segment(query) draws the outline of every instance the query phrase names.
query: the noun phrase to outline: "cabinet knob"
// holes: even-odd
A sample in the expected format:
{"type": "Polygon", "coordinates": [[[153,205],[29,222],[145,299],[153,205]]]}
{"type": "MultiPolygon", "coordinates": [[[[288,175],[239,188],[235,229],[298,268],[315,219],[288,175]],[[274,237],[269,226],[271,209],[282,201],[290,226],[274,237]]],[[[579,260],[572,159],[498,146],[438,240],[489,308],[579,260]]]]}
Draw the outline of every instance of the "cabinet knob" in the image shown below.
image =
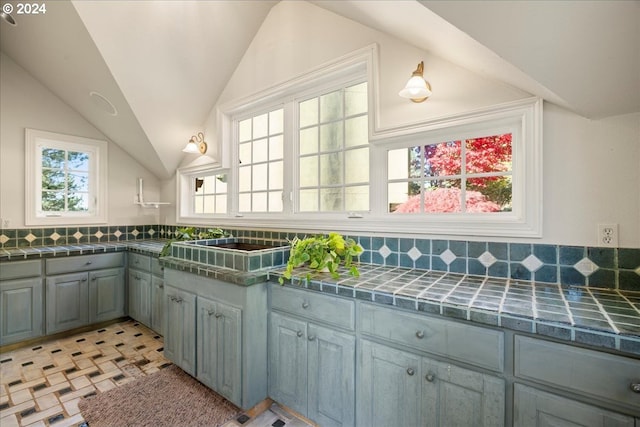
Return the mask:
{"type": "Polygon", "coordinates": [[[297,335],[298,337],[302,337],[303,336],[303,332],[301,331],[297,331],[297,335]]]}
{"type": "Polygon", "coordinates": [[[161,290],[162,289],[164,288],[164,284],[163,286],[162,284],[158,286],[161,290]]]}
{"type": "Polygon", "coordinates": [[[418,339],[423,339],[425,335],[424,331],[420,330],[415,333],[417,334],[415,334],[418,339]]]}
{"type": "Polygon", "coordinates": [[[92,261],[88,261],[84,264],[87,265],[91,265],[92,263],[92,261]]]}
{"type": "Polygon", "coordinates": [[[80,281],[84,282],[87,282],[87,278],[84,278],[80,281]]]}
{"type": "Polygon", "coordinates": [[[220,313],[216,313],[215,316],[216,318],[220,318],[224,316],[220,313]]]}
{"type": "Polygon", "coordinates": [[[309,303],[307,302],[303,302],[302,307],[303,309],[307,309],[309,307],[309,303]]]}
{"type": "Polygon", "coordinates": [[[98,279],[94,276],[94,278],[93,276],[91,280],[94,282],[98,279]]]}
{"type": "Polygon", "coordinates": [[[183,299],[179,297],[174,300],[178,303],[182,303],[183,301],[183,299]]]}
{"type": "Polygon", "coordinates": [[[435,379],[435,374],[431,372],[429,372],[425,377],[425,379],[429,382],[433,382],[435,379]]]}
{"type": "Polygon", "coordinates": [[[215,311],[213,310],[208,310],[208,312],[207,312],[210,317],[212,315],[215,314],[215,311]]]}
{"type": "Polygon", "coordinates": [[[640,382],[632,382],[630,385],[630,389],[635,393],[640,393],[640,382]]]}
{"type": "Polygon", "coordinates": [[[407,368],[407,370],[406,371],[409,376],[413,376],[415,374],[415,370],[412,368],[407,368]]]}
{"type": "Polygon", "coordinates": [[[317,338],[313,335],[310,335],[308,338],[309,341],[313,341],[317,338]]]}

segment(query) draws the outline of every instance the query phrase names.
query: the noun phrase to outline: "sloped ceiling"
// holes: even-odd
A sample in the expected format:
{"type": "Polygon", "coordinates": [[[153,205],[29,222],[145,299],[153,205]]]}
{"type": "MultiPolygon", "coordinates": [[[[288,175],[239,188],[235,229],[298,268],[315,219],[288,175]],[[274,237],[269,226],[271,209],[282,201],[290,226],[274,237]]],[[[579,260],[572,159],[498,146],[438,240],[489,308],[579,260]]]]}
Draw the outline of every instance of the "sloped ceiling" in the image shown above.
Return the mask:
{"type": "MultiPolygon", "coordinates": [[[[47,3],[46,16],[14,16],[17,26],[0,21],[0,49],[67,103],[160,179],[171,177],[184,155],[181,150],[189,137],[200,129],[268,13],[277,1],[191,1],[127,1],[61,0],[47,3]],[[117,114],[99,97],[89,95],[93,91],[99,93],[116,107],[117,114]]],[[[314,4],[377,30],[382,31],[477,73],[506,83],[590,118],[597,118],[640,111],[640,1],[515,1],[315,0],[314,4]]]]}

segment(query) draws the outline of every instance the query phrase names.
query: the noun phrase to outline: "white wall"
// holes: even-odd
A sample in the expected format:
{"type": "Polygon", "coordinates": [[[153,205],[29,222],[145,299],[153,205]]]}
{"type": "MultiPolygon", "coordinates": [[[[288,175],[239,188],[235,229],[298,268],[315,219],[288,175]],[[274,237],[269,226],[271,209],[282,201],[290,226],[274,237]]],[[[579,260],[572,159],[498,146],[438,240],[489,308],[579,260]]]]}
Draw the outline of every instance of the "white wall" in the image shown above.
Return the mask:
{"type": "MultiPolygon", "coordinates": [[[[24,193],[25,189],[24,174],[25,161],[24,146],[25,128],[29,128],[66,134],[106,140],[105,136],[78,113],[36,80],[10,58],[2,53],[0,57],[0,219],[0,227],[9,228],[24,228],[24,193]]],[[[137,177],[143,177],[145,186],[145,199],[158,201],[159,183],[155,177],[127,154],[116,144],[109,142],[108,177],[109,198],[108,213],[108,223],[114,225],[126,225],[153,224],[159,221],[158,210],[141,208],[133,204],[137,186],[137,177]]]]}
{"type": "MultiPolygon", "coordinates": [[[[374,30],[304,2],[281,2],[272,9],[219,100],[219,105],[239,99],[287,80],[321,64],[376,42],[380,50],[380,124],[385,128],[453,114],[528,96],[522,92],[495,82],[484,79],[456,66],[374,30]],[[426,103],[414,104],[400,98],[396,94],[419,60],[424,60],[427,77],[434,89],[434,94],[426,103]]],[[[544,158],[543,239],[488,239],[585,246],[597,246],[597,223],[619,223],[620,247],[640,247],[640,113],[597,120],[589,120],[549,103],[544,103],[544,158]]],[[[216,107],[207,121],[206,138],[215,143],[216,127],[216,107]]],[[[163,183],[163,198],[169,197],[175,201],[175,178],[163,183]]],[[[173,209],[163,210],[163,218],[171,223],[175,218],[173,209]]]]}

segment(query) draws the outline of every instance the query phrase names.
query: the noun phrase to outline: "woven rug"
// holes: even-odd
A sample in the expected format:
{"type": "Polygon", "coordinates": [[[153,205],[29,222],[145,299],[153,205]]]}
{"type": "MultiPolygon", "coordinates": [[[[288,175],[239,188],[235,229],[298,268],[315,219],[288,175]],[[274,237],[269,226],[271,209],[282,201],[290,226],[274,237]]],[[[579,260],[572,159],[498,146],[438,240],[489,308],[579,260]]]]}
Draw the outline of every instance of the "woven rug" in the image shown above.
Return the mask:
{"type": "Polygon", "coordinates": [[[157,372],[97,395],[83,398],[78,403],[82,415],[90,427],[110,427],[213,426],[219,426],[241,413],[240,409],[187,374],[174,364],[157,372]]]}

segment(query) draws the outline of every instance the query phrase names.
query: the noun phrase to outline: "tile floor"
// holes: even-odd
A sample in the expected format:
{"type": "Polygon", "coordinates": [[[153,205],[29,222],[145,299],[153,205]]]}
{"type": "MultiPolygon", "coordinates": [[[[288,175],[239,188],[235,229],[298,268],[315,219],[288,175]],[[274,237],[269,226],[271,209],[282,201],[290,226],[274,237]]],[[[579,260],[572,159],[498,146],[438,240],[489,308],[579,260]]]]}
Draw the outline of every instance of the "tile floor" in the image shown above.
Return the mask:
{"type": "Polygon", "coordinates": [[[170,364],[163,356],[163,342],[161,337],[141,324],[131,320],[93,331],[0,354],[0,427],[25,426],[50,426],[61,427],[86,425],[78,408],[78,403],[81,397],[105,391],[134,380],[138,377],[150,374],[170,364]]]}

